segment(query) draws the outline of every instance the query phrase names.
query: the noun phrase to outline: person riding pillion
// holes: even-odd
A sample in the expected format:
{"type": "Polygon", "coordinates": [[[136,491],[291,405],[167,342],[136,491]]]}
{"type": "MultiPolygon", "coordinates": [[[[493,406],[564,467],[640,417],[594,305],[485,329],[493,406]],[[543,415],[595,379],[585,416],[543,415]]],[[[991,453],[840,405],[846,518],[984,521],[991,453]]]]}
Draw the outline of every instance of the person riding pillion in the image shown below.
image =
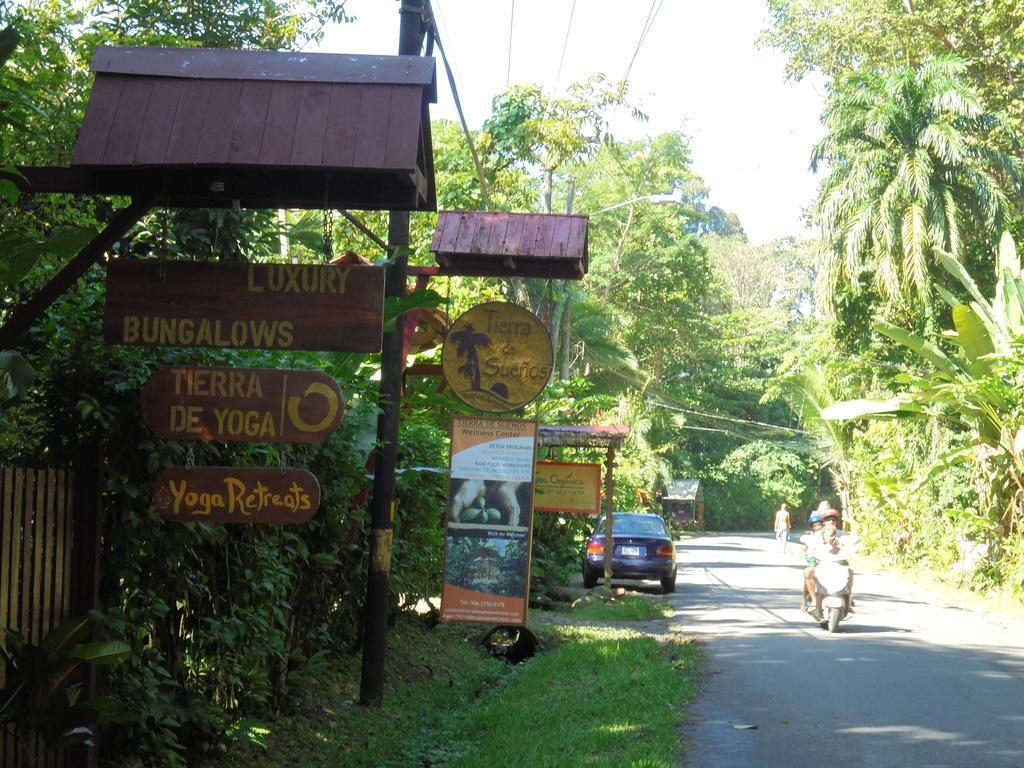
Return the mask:
{"type": "Polygon", "coordinates": [[[808,520],[809,532],[805,533],[800,537],[800,542],[805,546],[805,557],[807,564],[804,570],[802,583],[803,591],[801,606],[805,609],[813,602],[812,593],[808,588],[808,584],[814,585],[814,567],[819,561],[815,553],[818,547],[822,542],[821,533],[823,526],[822,516],[819,512],[815,511],[810,514],[808,520]]]}

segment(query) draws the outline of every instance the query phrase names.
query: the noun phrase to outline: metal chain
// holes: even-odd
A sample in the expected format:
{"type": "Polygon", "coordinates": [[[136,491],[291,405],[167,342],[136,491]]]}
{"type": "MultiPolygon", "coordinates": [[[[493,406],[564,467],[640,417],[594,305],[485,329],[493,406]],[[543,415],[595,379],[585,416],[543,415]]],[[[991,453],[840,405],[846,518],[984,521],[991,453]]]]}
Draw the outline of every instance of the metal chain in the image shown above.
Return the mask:
{"type": "Polygon", "coordinates": [[[283,445],[278,452],[279,464],[279,468],[281,475],[285,474],[287,470],[287,450],[283,445]]]}
{"type": "Polygon", "coordinates": [[[186,470],[191,470],[195,465],[195,457],[194,446],[192,443],[188,443],[186,453],[186,459],[185,466],[186,470]]]}
{"type": "Polygon", "coordinates": [[[325,261],[329,262],[334,258],[333,241],[333,223],[334,213],[332,209],[325,208],[322,212],[323,240],[323,248],[325,261]]]}
{"type": "Polygon", "coordinates": [[[167,278],[167,255],[169,250],[168,237],[169,226],[167,209],[165,208],[160,219],[160,241],[158,251],[158,259],[157,278],[161,283],[165,283],[167,278]]]}

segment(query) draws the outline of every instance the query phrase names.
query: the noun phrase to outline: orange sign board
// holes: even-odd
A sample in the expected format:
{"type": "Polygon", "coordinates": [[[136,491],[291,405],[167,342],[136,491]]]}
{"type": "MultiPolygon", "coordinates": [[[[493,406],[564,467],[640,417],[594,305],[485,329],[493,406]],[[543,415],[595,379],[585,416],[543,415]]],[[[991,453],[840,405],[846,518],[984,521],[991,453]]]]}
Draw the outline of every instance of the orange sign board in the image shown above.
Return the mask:
{"type": "Polygon", "coordinates": [[[158,370],[145,385],[142,394],[142,409],[144,421],[160,438],[178,440],[206,440],[278,443],[314,443],[325,439],[340,425],[344,411],[344,400],[335,379],[319,371],[264,369],[210,368],[177,366],[158,370]]]}
{"type": "Polygon", "coordinates": [[[267,469],[240,467],[180,467],[166,470],[159,475],[152,500],[161,518],[176,522],[237,523],[300,523],[309,521],[317,510],[320,500],[320,488],[317,479],[309,471],[296,469],[267,469]]]}
{"type": "Polygon", "coordinates": [[[119,258],[108,262],[104,338],[108,343],[130,345],[361,352],[381,351],[383,307],[383,269],[371,266],[167,261],[119,258]]]}
{"type": "Polygon", "coordinates": [[[600,514],[601,465],[554,462],[538,462],[536,466],[534,493],[534,511],[559,512],[573,514],[600,514]]]}
{"type": "Polygon", "coordinates": [[[482,304],[472,308],[455,320],[446,336],[442,352],[442,367],[446,382],[459,399],[471,407],[487,412],[508,412],[526,405],[539,395],[549,380],[553,366],[553,352],[550,337],[545,327],[532,312],[512,304],[497,302],[482,304]]]}
{"type": "Polygon", "coordinates": [[[441,602],[441,620],[525,626],[528,600],[533,497],[533,478],[538,424],[528,421],[456,416],[452,426],[450,483],[446,514],[445,565],[441,602]]]}

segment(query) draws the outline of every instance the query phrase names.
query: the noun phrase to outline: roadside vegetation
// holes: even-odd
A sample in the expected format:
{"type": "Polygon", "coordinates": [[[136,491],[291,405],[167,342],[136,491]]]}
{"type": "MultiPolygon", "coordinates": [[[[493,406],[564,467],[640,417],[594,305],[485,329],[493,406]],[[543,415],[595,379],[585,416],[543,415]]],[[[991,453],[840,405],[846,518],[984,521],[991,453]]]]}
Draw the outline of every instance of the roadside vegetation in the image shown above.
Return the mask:
{"type": "Polygon", "coordinates": [[[838,501],[874,556],[887,563],[927,572],[952,584],[1003,595],[1018,604],[1024,594],[1024,549],[1021,544],[1024,379],[1021,375],[1020,264],[1014,244],[1022,241],[1022,104],[1014,98],[1012,68],[1024,59],[1024,42],[1019,35],[1024,13],[1019,4],[993,3],[980,10],[953,0],[916,4],[863,0],[841,4],[768,0],[774,22],[763,38],[788,55],[791,76],[823,76],[828,90],[823,137],[812,157],[822,168],[822,183],[814,214],[822,235],[817,273],[817,302],[823,318],[782,365],[769,395],[787,400],[818,440],[838,501]]]}
{"type": "Polygon", "coordinates": [[[422,766],[485,768],[497,760],[514,768],[537,766],[676,766],[681,755],[679,733],[688,703],[694,698],[703,661],[699,647],[682,636],[659,638],[631,629],[614,607],[636,601],[614,601],[606,612],[593,605],[586,617],[613,623],[590,626],[535,624],[542,650],[532,658],[515,665],[490,655],[480,643],[481,628],[462,625],[426,626],[421,619],[404,618],[395,625],[389,643],[385,704],[377,711],[355,706],[359,683],[359,659],[346,656],[326,664],[290,713],[238,721],[220,748],[224,756],[202,764],[207,768],[344,765],[351,768],[418,768],[422,766]]]}
{"type": "MultiPolygon", "coordinates": [[[[807,512],[823,497],[840,507],[873,556],[1020,602],[1024,589],[1024,365],[1024,280],[1015,244],[1023,244],[1020,71],[1024,63],[1024,9],[1017,3],[768,0],[771,19],[763,41],[786,54],[792,77],[821,76],[827,92],[823,140],[808,150],[822,177],[811,215],[817,236],[751,243],[738,216],[713,204],[683,131],[623,142],[605,131],[611,113],[642,115],[625,84],[596,75],[557,95],[520,83],[495,96],[490,117],[475,132],[482,182],[459,125],[439,120],[431,126],[439,210],[565,211],[589,214],[589,276],[581,282],[452,278],[411,299],[456,316],[484,300],[510,301],[533,310],[552,336],[557,370],[544,392],[519,415],[546,424],[625,424],[631,429],[615,465],[618,508],[660,512],[658,490],[677,477],[703,481],[708,530],[767,530],[779,503],[807,512]]],[[[170,768],[219,759],[270,765],[357,764],[382,755],[400,765],[543,765],[583,749],[593,765],[671,765],[699,654],[683,640],[658,641],[613,622],[656,621],[663,601],[640,598],[572,610],[586,628],[549,628],[539,656],[515,668],[483,656],[466,628],[422,629],[409,615],[440,592],[449,419],[466,409],[432,377],[408,376],[403,401],[391,576],[388,692],[381,711],[353,707],[367,569],[366,462],[376,436],[378,355],[112,347],[103,343],[104,272],[98,264],[0,359],[0,464],[68,466],[84,445],[104,459],[102,633],[131,650],[107,675],[108,687],[134,716],[104,729],[101,757],[110,763],[170,768]],[[333,376],[346,396],[346,421],[326,442],[282,451],[262,444],[196,443],[197,466],[307,467],[321,481],[322,505],[311,524],[291,527],[168,525],[151,508],[157,473],[191,460],[184,444],[156,439],[141,420],[141,388],[157,367],[185,364],[315,369],[333,376]],[[524,723],[544,730],[528,745],[524,723]]],[[[161,0],[0,2],[0,166],[68,164],[91,82],[87,66],[96,44],[310,49],[327,24],[346,20],[343,0],[220,3],[216,16],[161,0]]],[[[145,217],[117,246],[117,257],[317,263],[350,249],[379,264],[386,254],[334,211],[158,210],[145,217]]],[[[0,321],[39,290],[111,218],[121,199],[25,195],[0,178],[0,321]]],[[[534,608],[550,607],[578,567],[589,518],[536,514],[529,589],[534,608]]],[[[411,264],[428,265],[436,214],[412,214],[411,264]]],[[[540,458],[598,462],[599,451],[548,450],[540,458]]],[[[371,232],[387,232],[385,213],[358,213],[371,232]]],[[[437,363],[440,348],[430,347],[409,362],[437,363]]],[[[389,303],[387,322],[408,307],[389,303]]]]}

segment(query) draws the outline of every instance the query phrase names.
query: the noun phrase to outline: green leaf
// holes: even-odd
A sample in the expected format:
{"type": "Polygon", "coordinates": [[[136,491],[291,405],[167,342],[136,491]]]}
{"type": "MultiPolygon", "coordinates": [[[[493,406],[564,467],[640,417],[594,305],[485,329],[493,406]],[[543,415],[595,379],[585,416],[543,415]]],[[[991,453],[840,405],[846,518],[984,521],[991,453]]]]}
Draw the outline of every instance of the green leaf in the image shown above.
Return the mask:
{"type": "Polygon", "coordinates": [[[970,294],[973,299],[980,304],[987,307],[988,303],[982,295],[976,284],[969,274],[960,262],[947,253],[940,249],[935,249],[935,254],[937,258],[947,271],[959,280],[963,284],[970,294]]]}
{"type": "Polygon", "coordinates": [[[1002,275],[1008,268],[1014,277],[1018,277],[1021,269],[1020,261],[1013,238],[1008,231],[1004,231],[1001,236],[997,257],[997,274],[1002,275]]]}
{"type": "Polygon", "coordinates": [[[397,319],[409,311],[426,307],[437,307],[444,303],[444,298],[435,291],[428,289],[416,291],[403,297],[385,297],[384,304],[384,331],[391,331],[395,329],[397,319]]]}
{"type": "Polygon", "coordinates": [[[936,291],[946,302],[951,307],[955,307],[961,304],[960,300],[944,287],[936,283],[932,285],[936,291]]]}
{"type": "Polygon", "coordinates": [[[990,365],[979,358],[993,353],[995,349],[986,327],[973,310],[968,305],[960,304],[953,308],[952,314],[954,325],[957,330],[958,342],[963,349],[968,360],[972,363],[979,363],[986,374],[991,371],[990,365]]]}
{"type": "Polygon", "coordinates": [[[90,619],[84,617],[72,617],[47,634],[41,645],[42,650],[51,662],[69,658],[70,651],[88,638],[90,629],[90,619]]]}
{"type": "Polygon", "coordinates": [[[81,706],[91,711],[94,715],[95,722],[101,724],[131,724],[139,722],[143,717],[139,712],[128,709],[124,703],[114,697],[107,696],[93,698],[82,702],[81,706]]]}
{"type": "Polygon", "coordinates": [[[0,178],[0,196],[10,204],[16,204],[20,196],[20,191],[15,183],[8,179],[4,178],[0,178]]]}
{"type": "Polygon", "coordinates": [[[0,356],[0,404],[11,404],[23,398],[29,388],[36,381],[36,372],[22,357],[19,353],[11,351],[1,351],[0,356]]]}
{"type": "Polygon", "coordinates": [[[928,467],[926,471],[911,488],[910,492],[915,493],[925,486],[944,471],[953,466],[960,463],[969,458],[972,455],[974,448],[969,446],[948,452],[940,456],[928,467]]]}
{"type": "Polygon", "coordinates": [[[115,665],[121,663],[127,659],[131,652],[130,648],[126,643],[116,640],[108,640],[89,643],[73,648],[69,657],[83,660],[89,663],[100,665],[115,665]]]}
{"type": "Polygon", "coordinates": [[[42,255],[49,255],[62,260],[74,256],[89,242],[96,236],[96,230],[88,228],[78,228],[61,232],[44,240],[40,240],[15,233],[0,234],[0,286],[15,284],[23,278],[42,255]]]}
{"type": "Polygon", "coordinates": [[[862,399],[836,402],[821,411],[821,418],[834,421],[864,418],[890,416],[901,414],[918,414],[926,412],[923,407],[905,395],[882,400],[862,399]]]}
{"type": "Polygon", "coordinates": [[[872,325],[875,329],[897,342],[910,349],[929,362],[941,371],[954,378],[958,376],[959,370],[955,363],[940,349],[934,344],[884,320],[876,319],[872,325]]]}
{"type": "Polygon", "coordinates": [[[1011,275],[1008,270],[1003,273],[1001,284],[1003,292],[1003,310],[1007,327],[1010,333],[1014,335],[1024,334],[1024,295],[1022,295],[1022,286],[1019,278],[1011,275]]]}

